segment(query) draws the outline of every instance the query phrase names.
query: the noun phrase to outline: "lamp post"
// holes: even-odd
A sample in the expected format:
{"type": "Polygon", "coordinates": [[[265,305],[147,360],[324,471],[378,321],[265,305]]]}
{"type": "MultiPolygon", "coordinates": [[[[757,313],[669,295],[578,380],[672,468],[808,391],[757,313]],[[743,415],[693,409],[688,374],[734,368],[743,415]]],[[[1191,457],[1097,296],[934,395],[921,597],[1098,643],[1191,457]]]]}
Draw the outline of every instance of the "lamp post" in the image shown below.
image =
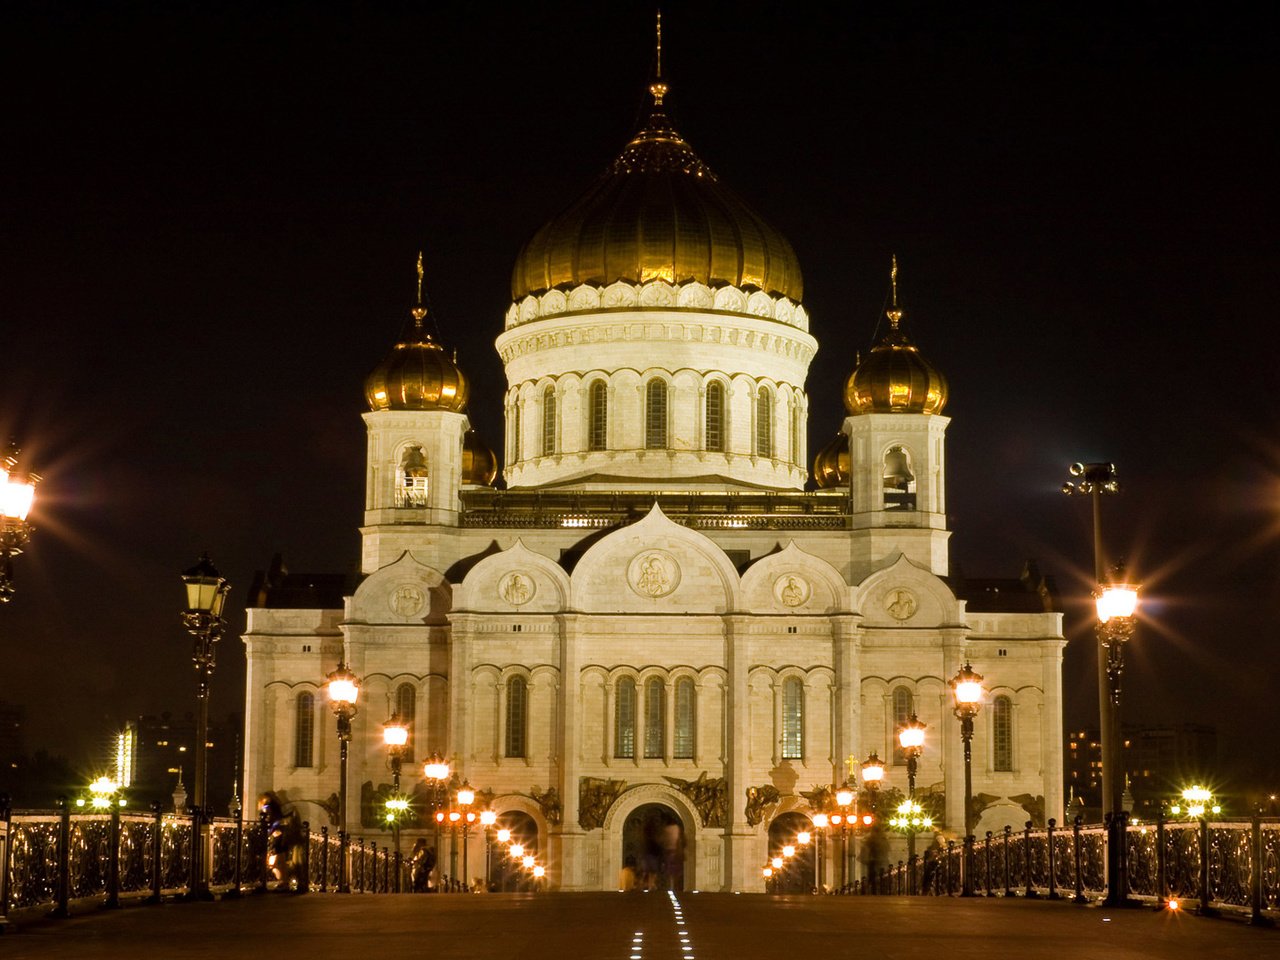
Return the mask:
{"type": "Polygon", "coordinates": [[[11,443],[8,450],[0,459],[0,603],[10,602],[16,592],[11,559],[21,554],[34,528],[26,519],[34,501],[36,484],[41,480],[40,475],[19,469],[20,450],[11,443]]]}
{"type": "Polygon", "coordinates": [[[1120,492],[1114,463],[1074,463],[1068,470],[1078,480],[1063,483],[1062,490],[1067,495],[1087,495],[1091,498],[1095,575],[1096,624],[1102,773],[1102,812],[1107,831],[1107,892],[1104,905],[1121,906],[1128,904],[1125,842],[1126,814],[1123,807],[1124,764],[1120,733],[1120,681],[1123,668],[1123,645],[1132,636],[1138,599],[1136,587],[1124,582],[1123,576],[1108,577],[1101,517],[1101,498],[1120,492]]]}
{"type": "Polygon", "coordinates": [[[188,604],[181,615],[183,625],[194,638],[193,661],[198,676],[198,704],[195,737],[194,775],[192,813],[192,848],[189,897],[209,898],[204,860],[207,832],[206,809],[208,716],[211,676],[215,667],[216,643],[226,626],[222,616],[224,605],[231,585],[214,567],[208,556],[204,555],[197,564],[182,574],[188,604]]]}
{"type": "Polygon", "coordinates": [[[327,688],[331,707],[337,720],[337,729],[340,748],[339,787],[339,874],[338,893],[350,893],[348,873],[347,850],[349,839],[347,829],[347,790],[349,745],[352,733],[351,721],[358,711],[359,680],[346,664],[344,659],[335,671],[327,675],[327,688]]]}
{"type": "Polygon", "coordinates": [[[464,891],[468,891],[470,881],[468,855],[470,825],[475,822],[476,814],[470,808],[475,798],[475,791],[465,779],[456,794],[457,804],[461,809],[460,823],[462,838],[462,878],[464,891]]]}
{"type": "Polygon", "coordinates": [[[983,677],[975,672],[967,659],[964,666],[950,682],[955,703],[954,712],[961,724],[964,766],[964,859],[962,896],[971,897],[975,895],[973,880],[973,833],[971,757],[971,745],[974,729],[974,719],[979,711],[984,692],[982,686],[983,677]]]}
{"type": "Polygon", "coordinates": [[[392,795],[387,802],[387,817],[391,823],[395,856],[398,860],[400,853],[400,821],[408,807],[407,801],[401,795],[401,774],[404,750],[408,742],[409,730],[398,714],[393,713],[383,724],[383,741],[387,749],[392,775],[392,795]]]}
{"type": "Polygon", "coordinates": [[[840,884],[842,892],[847,892],[848,886],[848,829],[850,825],[851,809],[854,805],[856,794],[851,788],[847,780],[844,785],[836,791],[836,803],[841,812],[831,816],[831,822],[841,827],[841,855],[840,884]]]}
{"type": "MultiPolygon", "coordinates": [[[[877,806],[877,792],[885,774],[884,764],[878,757],[877,753],[873,750],[866,760],[861,763],[861,770],[863,783],[868,793],[868,813],[861,814],[860,825],[868,833],[873,824],[877,806]]],[[[878,860],[874,859],[877,851],[875,843],[870,841],[865,848],[868,854],[868,874],[874,888],[878,860]]]]}
{"type": "Polygon", "coordinates": [[[492,810],[483,810],[478,817],[484,832],[485,872],[485,880],[486,890],[490,889],[492,860],[491,856],[492,842],[492,834],[497,818],[497,813],[492,810]]]}
{"type": "MultiPolygon", "coordinates": [[[[899,731],[898,736],[899,743],[907,762],[908,788],[907,802],[914,802],[915,784],[919,759],[923,752],[926,725],[913,712],[910,718],[899,731]]],[[[914,865],[916,854],[916,839],[914,829],[907,832],[909,874],[914,865]]]]}
{"type": "MultiPolygon", "coordinates": [[[[424,762],[424,777],[428,783],[435,825],[435,852],[437,873],[441,873],[442,843],[442,836],[441,832],[443,816],[442,809],[446,782],[449,778],[451,772],[449,763],[443,759],[439,753],[435,752],[424,762]]],[[[436,892],[442,892],[440,884],[437,883],[436,892]]]]}
{"type": "Polygon", "coordinates": [[[815,885],[818,893],[822,893],[825,886],[825,846],[824,831],[828,829],[830,824],[830,816],[824,812],[815,812],[811,819],[814,828],[815,838],[815,885]]]}

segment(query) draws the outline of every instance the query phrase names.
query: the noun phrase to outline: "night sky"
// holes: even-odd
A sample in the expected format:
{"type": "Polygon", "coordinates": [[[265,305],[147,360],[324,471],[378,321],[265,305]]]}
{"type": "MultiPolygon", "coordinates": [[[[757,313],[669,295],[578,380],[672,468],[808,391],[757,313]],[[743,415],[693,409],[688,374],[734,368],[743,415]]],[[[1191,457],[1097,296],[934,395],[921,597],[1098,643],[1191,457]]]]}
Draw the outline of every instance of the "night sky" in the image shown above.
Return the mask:
{"type": "MultiPolygon", "coordinates": [[[[500,450],[503,373],[495,352],[516,252],[535,229],[583,192],[634,131],[652,58],[652,5],[637,3],[501,6],[283,4],[9,4],[1,17],[4,145],[0,157],[0,434],[14,434],[42,475],[32,547],[15,562],[19,595],[0,611],[0,698],[28,708],[27,746],[64,754],[88,772],[121,720],[146,712],[193,710],[196,696],[179,574],[206,549],[235,586],[212,699],[215,716],[243,708],[243,605],[253,573],[281,551],[292,573],[354,570],[363,501],[363,381],[403,330],[422,248],[431,310],[474,384],[470,416],[487,443],[500,450]]],[[[810,450],[820,449],[840,426],[842,383],[883,317],[891,252],[898,254],[907,331],[951,382],[948,441],[953,560],[970,576],[1016,576],[1029,556],[1057,578],[1069,613],[1065,679],[1067,725],[1096,723],[1096,679],[1087,607],[1092,558],[1088,502],[1058,492],[1072,460],[1114,460],[1126,491],[1106,503],[1106,539],[1145,583],[1145,623],[1127,650],[1126,720],[1215,723],[1222,739],[1221,789],[1280,778],[1275,724],[1280,580],[1280,459],[1273,318],[1280,293],[1276,221],[1275,23],[1232,5],[1133,5],[813,4],[668,4],[663,49],[674,122],[708,164],[793,243],[805,273],[805,300],[821,349],[810,371],[810,450]]]]}

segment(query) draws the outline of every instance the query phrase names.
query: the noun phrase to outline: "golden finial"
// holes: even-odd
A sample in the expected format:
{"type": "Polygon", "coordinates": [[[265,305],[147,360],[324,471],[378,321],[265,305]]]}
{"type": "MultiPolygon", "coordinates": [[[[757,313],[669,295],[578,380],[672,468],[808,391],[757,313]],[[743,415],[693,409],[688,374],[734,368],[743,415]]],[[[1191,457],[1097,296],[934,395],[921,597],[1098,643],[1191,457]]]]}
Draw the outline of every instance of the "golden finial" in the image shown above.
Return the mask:
{"type": "Polygon", "coordinates": [[[661,13],[660,8],[657,12],[656,29],[656,68],[653,82],[649,85],[649,91],[654,98],[654,105],[660,108],[663,104],[663,100],[669,89],[668,85],[662,80],[662,42],[661,13]]]}
{"type": "Polygon", "coordinates": [[[899,308],[898,303],[898,288],[897,284],[898,266],[895,253],[892,256],[891,271],[892,304],[891,309],[887,312],[887,316],[890,321],[892,329],[896,330],[900,321],[904,315],[904,311],[899,308]]]}
{"type": "Polygon", "coordinates": [[[417,275],[417,285],[416,304],[411,313],[417,325],[420,326],[427,313],[426,309],[423,305],[422,290],[424,273],[423,260],[423,253],[419,251],[417,259],[416,269],[417,275]]]}

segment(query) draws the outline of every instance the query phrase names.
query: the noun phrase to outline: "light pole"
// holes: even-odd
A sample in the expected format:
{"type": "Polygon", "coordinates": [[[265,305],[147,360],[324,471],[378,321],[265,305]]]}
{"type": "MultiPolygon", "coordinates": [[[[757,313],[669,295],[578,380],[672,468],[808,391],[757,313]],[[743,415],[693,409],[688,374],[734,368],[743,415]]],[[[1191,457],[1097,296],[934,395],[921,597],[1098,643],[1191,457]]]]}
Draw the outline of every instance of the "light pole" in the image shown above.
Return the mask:
{"type": "Polygon", "coordinates": [[[463,870],[462,875],[464,892],[468,892],[470,882],[468,856],[470,826],[475,820],[476,815],[470,808],[475,798],[475,791],[465,779],[456,794],[457,803],[460,808],[460,822],[462,837],[463,870]]]}
{"type": "Polygon", "coordinates": [[[490,885],[492,881],[491,874],[492,861],[491,857],[492,839],[492,834],[497,818],[497,813],[492,810],[484,810],[479,814],[479,819],[484,832],[485,874],[484,873],[486,892],[490,889],[490,885]]]}
{"type": "Polygon", "coordinates": [[[962,896],[971,897],[975,895],[973,877],[973,831],[971,757],[971,745],[974,729],[974,719],[980,709],[983,696],[982,676],[974,671],[967,659],[964,666],[950,682],[955,702],[954,714],[960,720],[964,763],[964,856],[962,896]]]}
{"type": "Polygon", "coordinates": [[[1120,681],[1123,668],[1123,644],[1132,636],[1137,605],[1137,588],[1122,581],[1123,577],[1109,578],[1102,528],[1101,501],[1103,495],[1114,495],[1120,490],[1114,463],[1074,463],[1068,470],[1078,480],[1063,483],[1062,490],[1067,495],[1089,495],[1092,507],[1095,592],[1098,621],[1096,625],[1098,670],[1100,733],[1102,756],[1102,812],[1107,831],[1107,894],[1104,902],[1108,907],[1128,904],[1125,849],[1126,815],[1122,804],[1124,762],[1120,734],[1120,681]]]}
{"type": "Polygon", "coordinates": [[[221,614],[231,585],[214,567],[208,556],[204,555],[197,564],[182,574],[188,604],[181,615],[183,625],[194,638],[193,661],[198,676],[198,703],[195,739],[194,776],[192,812],[192,852],[188,895],[193,898],[208,898],[207,872],[204,865],[207,830],[206,809],[208,716],[211,676],[215,667],[216,643],[226,626],[221,614]]]}
{"type": "MultiPolygon", "coordinates": [[[[435,752],[424,762],[424,777],[428,783],[435,825],[435,867],[438,879],[442,871],[441,866],[443,853],[441,832],[443,817],[442,807],[446,781],[449,779],[451,771],[449,763],[443,759],[439,753],[435,752]]],[[[436,893],[442,892],[441,885],[437,882],[436,893]]]]}
{"type": "Polygon", "coordinates": [[[400,838],[399,834],[401,817],[407,812],[408,803],[401,795],[401,774],[404,750],[408,742],[409,730],[398,714],[393,713],[391,717],[383,723],[383,741],[387,749],[392,775],[392,796],[386,801],[387,817],[391,822],[394,850],[397,861],[400,855],[400,838]]]}
{"type": "MultiPolygon", "coordinates": [[[[914,713],[898,732],[898,740],[907,762],[908,788],[907,802],[914,803],[914,794],[919,759],[923,752],[926,726],[914,713]]],[[[916,839],[914,829],[907,832],[909,877],[912,875],[916,856],[916,839]]]]}
{"type": "Polygon", "coordinates": [[[824,833],[830,826],[830,816],[824,812],[815,812],[811,819],[814,828],[815,838],[815,879],[816,889],[819,894],[823,892],[825,885],[826,862],[825,857],[825,847],[826,843],[824,833]]]}
{"type": "Polygon", "coordinates": [[[358,711],[359,680],[346,664],[344,659],[335,671],[327,675],[327,687],[331,707],[337,719],[337,729],[340,748],[339,787],[339,874],[338,893],[350,893],[348,873],[347,852],[349,840],[347,829],[347,801],[348,755],[352,731],[351,721],[358,711]]]}
{"type": "Polygon", "coordinates": [[[11,443],[9,449],[0,459],[0,603],[10,602],[16,592],[11,559],[21,554],[34,528],[26,519],[34,502],[35,488],[41,477],[34,473],[20,469],[18,465],[20,450],[11,443]]]}
{"type": "Polygon", "coordinates": [[[836,791],[836,803],[841,812],[831,816],[831,822],[841,827],[841,858],[840,879],[841,893],[848,892],[848,832],[851,816],[850,810],[854,804],[856,795],[848,781],[836,791]]]}
{"type": "Polygon", "coordinates": [[[866,828],[867,842],[865,849],[867,855],[868,873],[873,891],[876,883],[876,868],[878,864],[876,844],[869,834],[877,814],[877,792],[885,774],[884,764],[878,757],[877,753],[873,750],[867,759],[861,763],[862,780],[869,795],[868,800],[869,813],[861,815],[861,827],[866,828]]]}

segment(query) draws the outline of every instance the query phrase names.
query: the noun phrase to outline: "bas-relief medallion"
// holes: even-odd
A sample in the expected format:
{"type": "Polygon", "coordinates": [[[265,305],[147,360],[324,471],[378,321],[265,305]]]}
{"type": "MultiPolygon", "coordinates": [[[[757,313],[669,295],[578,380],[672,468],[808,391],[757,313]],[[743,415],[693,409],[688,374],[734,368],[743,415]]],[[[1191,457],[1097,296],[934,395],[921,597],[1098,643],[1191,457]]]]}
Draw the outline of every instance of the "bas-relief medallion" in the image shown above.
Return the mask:
{"type": "Polygon", "coordinates": [[[918,608],[918,601],[912,592],[903,588],[899,588],[888,591],[884,603],[884,608],[888,614],[896,620],[903,621],[910,619],[916,612],[918,608]]]}
{"type": "Polygon", "coordinates": [[[416,615],[423,609],[425,602],[425,596],[422,590],[416,585],[407,583],[399,586],[392,592],[388,603],[393,612],[402,617],[411,617],[416,615]]]}
{"type": "Polygon", "coordinates": [[[803,605],[810,597],[811,589],[807,580],[803,577],[797,575],[789,574],[779,577],[775,582],[773,588],[774,595],[778,602],[787,607],[797,607],[803,605]]]}
{"type": "Polygon", "coordinates": [[[636,593],[643,597],[656,599],[672,593],[681,581],[679,567],[674,558],[664,552],[650,550],[637,555],[631,562],[628,568],[628,583],[636,593]]]}
{"type": "Polygon", "coordinates": [[[536,590],[535,582],[528,574],[513,572],[504,577],[499,585],[499,593],[502,598],[513,605],[519,606],[531,600],[536,590]]]}

